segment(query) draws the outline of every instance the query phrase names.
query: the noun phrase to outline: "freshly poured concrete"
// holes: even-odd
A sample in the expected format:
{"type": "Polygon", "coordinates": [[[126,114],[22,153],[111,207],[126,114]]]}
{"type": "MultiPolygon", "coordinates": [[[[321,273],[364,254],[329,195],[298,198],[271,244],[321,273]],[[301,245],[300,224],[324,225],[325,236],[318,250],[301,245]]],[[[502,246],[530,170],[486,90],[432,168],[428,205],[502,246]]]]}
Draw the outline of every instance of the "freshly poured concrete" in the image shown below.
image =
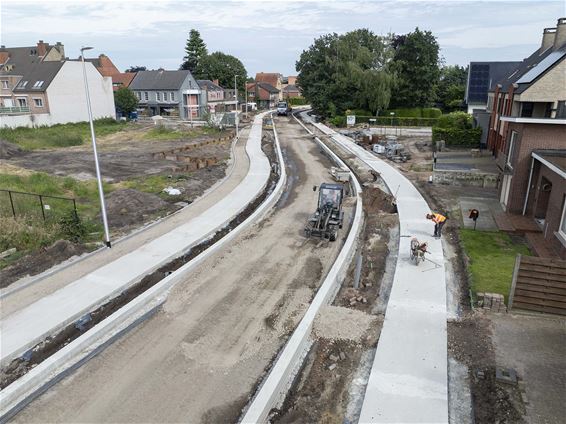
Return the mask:
{"type": "Polygon", "coordinates": [[[441,241],[432,238],[433,224],[424,217],[431,210],[416,188],[395,168],[345,137],[320,124],[315,124],[318,128],[379,173],[392,193],[396,196],[399,215],[400,233],[399,257],[396,268],[393,285],[360,416],[359,423],[448,423],[446,292],[444,261],[441,241]],[[431,260],[417,265],[409,259],[411,237],[428,242],[430,254],[426,257],[431,260]]]}
{"type": "Polygon", "coordinates": [[[250,169],[241,184],[215,205],[191,221],[81,278],[48,296],[5,318],[1,323],[1,356],[3,364],[20,355],[49,335],[54,333],[116,296],[132,284],[187,251],[193,246],[211,236],[245,208],[262,190],[267,182],[270,172],[270,163],[261,149],[261,132],[263,113],[255,118],[246,147],[246,152],[250,159],[250,169]]]}

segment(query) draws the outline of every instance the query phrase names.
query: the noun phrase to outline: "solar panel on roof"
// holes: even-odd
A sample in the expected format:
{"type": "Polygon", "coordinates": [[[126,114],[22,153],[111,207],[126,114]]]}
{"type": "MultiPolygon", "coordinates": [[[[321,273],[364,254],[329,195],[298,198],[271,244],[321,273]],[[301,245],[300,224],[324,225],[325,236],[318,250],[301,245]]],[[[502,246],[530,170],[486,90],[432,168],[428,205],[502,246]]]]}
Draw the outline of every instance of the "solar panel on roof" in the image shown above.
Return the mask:
{"type": "Polygon", "coordinates": [[[566,55],[566,51],[556,51],[551,53],[545,58],[521,77],[517,82],[517,84],[530,83],[534,80],[549,68],[561,59],[566,55]]]}

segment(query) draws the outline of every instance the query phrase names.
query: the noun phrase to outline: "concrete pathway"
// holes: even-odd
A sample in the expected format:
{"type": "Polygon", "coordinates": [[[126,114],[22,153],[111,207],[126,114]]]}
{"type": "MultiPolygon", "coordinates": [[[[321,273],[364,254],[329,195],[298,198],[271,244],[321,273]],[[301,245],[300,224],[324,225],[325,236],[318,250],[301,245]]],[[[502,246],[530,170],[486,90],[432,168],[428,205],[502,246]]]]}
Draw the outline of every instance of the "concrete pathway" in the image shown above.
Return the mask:
{"type": "Polygon", "coordinates": [[[10,315],[3,319],[0,326],[1,356],[3,364],[20,355],[49,335],[54,333],[116,296],[129,286],[139,281],[142,277],[186,252],[194,245],[204,240],[226,224],[260,193],[267,182],[270,172],[269,161],[261,149],[262,118],[264,113],[254,119],[246,147],[246,152],[250,160],[249,171],[241,183],[220,201],[198,216],[164,235],[155,239],[110,263],[82,277],[53,293],[10,315]]]}
{"type": "Polygon", "coordinates": [[[321,124],[313,124],[342,147],[356,156],[380,174],[390,190],[397,198],[400,226],[399,256],[389,301],[360,416],[359,423],[448,423],[446,291],[444,260],[441,241],[432,238],[433,224],[424,217],[430,210],[424,199],[410,181],[395,168],[354,143],[351,139],[341,135],[321,124]],[[417,266],[410,259],[410,241],[413,236],[428,243],[431,254],[426,256],[429,260],[417,266]]]}

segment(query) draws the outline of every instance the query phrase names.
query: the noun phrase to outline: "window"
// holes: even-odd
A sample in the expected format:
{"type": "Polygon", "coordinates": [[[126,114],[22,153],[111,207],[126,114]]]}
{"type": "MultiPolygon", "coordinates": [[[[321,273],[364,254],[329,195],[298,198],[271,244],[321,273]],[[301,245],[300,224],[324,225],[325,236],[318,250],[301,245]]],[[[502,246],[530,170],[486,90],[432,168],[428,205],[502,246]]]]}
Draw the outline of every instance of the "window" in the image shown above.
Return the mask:
{"type": "Polygon", "coordinates": [[[144,100],[147,101],[149,100],[149,94],[146,90],[146,92],[144,92],[144,100]]]}
{"type": "Polygon", "coordinates": [[[3,80],[1,81],[2,87],[3,89],[7,89],[9,88],[8,83],[8,81],[7,80],[3,80]]]}
{"type": "Polygon", "coordinates": [[[25,107],[29,106],[27,104],[27,99],[25,98],[19,98],[17,99],[18,101],[18,106],[21,107],[25,107]]]}
{"type": "Polygon", "coordinates": [[[170,99],[171,101],[175,101],[175,94],[176,93],[172,92],[170,94],[170,99]]]}
{"type": "Polygon", "coordinates": [[[168,102],[168,94],[167,92],[163,92],[163,97],[165,102],[168,102]]]}
{"type": "Polygon", "coordinates": [[[141,101],[142,96],[141,98],[141,92],[137,91],[136,90],[136,95],[139,101],[140,99],[141,101]]]}
{"type": "Polygon", "coordinates": [[[534,104],[533,102],[523,102],[521,105],[521,117],[532,117],[533,114],[534,104]]]}
{"type": "Polygon", "coordinates": [[[38,89],[36,88],[41,88],[44,82],[45,81],[36,81],[34,85],[33,84],[33,88],[38,89]]]}
{"type": "Polygon", "coordinates": [[[156,92],[156,98],[159,103],[161,100],[161,92],[156,92]]]}
{"type": "Polygon", "coordinates": [[[562,211],[560,224],[559,229],[559,233],[565,241],[566,239],[566,196],[564,196],[563,201],[562,211]]]}
{"type": "Polygon", "coordinates": [[[566,101],[558,101],[557,109],[556,114],[556,118],[559,119],[566,119],[566,101]]]}
{"type": "Polygon", "coordinates": [[[43,107],[43,99],[41,98],[34,98],[34,103],[36,107],[43,107]]]}
{"type": "Polygon", "coordinates": [[[518,133],[516,131],[512,131],[511,134],[507,158],[507,164],[506,164],[509,168],[513,169],[513,157],[516,145],[516,141],[518,137],[518,133]]]}
{"type": "Polygon", "coordinates": [[[20,88],[25,88],[26,84],[27,86],[28,81],[20,81],[20,82],[17,87],[20,88]]]}

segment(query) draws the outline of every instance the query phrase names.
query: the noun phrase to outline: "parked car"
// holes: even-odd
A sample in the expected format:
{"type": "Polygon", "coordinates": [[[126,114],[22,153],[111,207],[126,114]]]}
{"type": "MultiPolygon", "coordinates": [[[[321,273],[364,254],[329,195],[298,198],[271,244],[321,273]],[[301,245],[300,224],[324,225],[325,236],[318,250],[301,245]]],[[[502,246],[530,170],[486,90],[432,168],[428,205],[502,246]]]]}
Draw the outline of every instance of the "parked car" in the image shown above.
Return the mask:
{"type": "Polygon", "coordinates": [[[277,115],[280,116],[288,116],[289,112],[290,112],[290,108],[287,103],[287,102],[282,101],[284,102],[279,102],[277,105],[277,115]]]}

